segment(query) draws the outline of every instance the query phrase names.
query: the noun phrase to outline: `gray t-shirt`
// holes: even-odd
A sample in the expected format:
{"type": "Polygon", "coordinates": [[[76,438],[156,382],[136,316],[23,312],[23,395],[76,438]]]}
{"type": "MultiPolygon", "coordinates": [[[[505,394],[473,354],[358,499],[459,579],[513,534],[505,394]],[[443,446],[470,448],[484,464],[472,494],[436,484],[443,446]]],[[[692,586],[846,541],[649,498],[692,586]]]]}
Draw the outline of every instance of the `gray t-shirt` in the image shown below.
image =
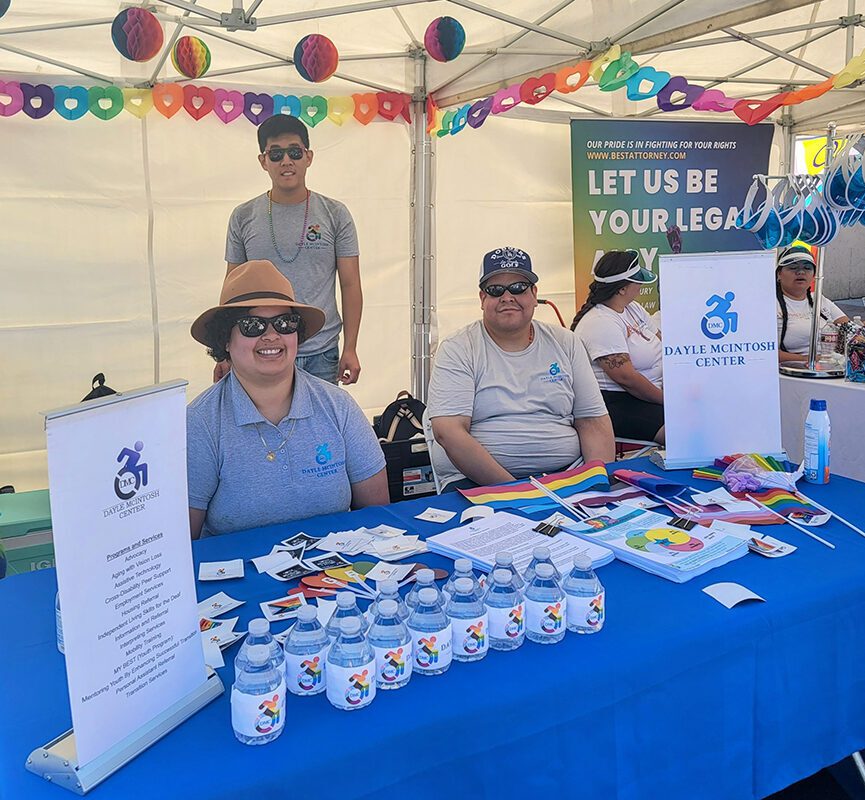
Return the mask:
{"type": "MultiPolygon", "coordinates": [[[[525,350],[517,352],[504,351],[496,345],[484,328],[482,321],[476,321],[441,342],[434,363],[429,388],[428,417],[471,416],[470,432],[504,468],[516,477],[558,470],[569,465],[580,455],[579,439],[573,424],[575,419],[607,415],[607,411],[585,350],[578,338],[567,329],[534,322],[534,340],[525,350]]],[[[439,445],[435,445],[432,452],[433,464],[442,484],[463,477],[439,445]]]]}
{"type": "Polygon", "coordinates": [[[320,307],[325,312],[325,325],[319,332],[301,345],[297,354],[305,356],[321,353],[337,345],[342,322],[337,310],[335,296],[336,258],[359,256],[357,233],[351,214],[343,203],[310,191],[306,230],[302,232],[306,204],[273,204],[273,231],[279,252],[274,248],[266,193],[238,206],[232,213],[229,221],[226,244],[226,262],[239,264],[251,260],[268,259],[291,281],[298,301],[320,307]],[[296,259],[291,264],[286,260],[295,257],[301,237],[303,244],[296,259]]]}
{"type": "Polygon", "coordinates": [[[297,368],[293,400],[288,414],[276,427],[261,415],[233,372],[198,396],[187,408],[187,447],[189,507],[207,511],[202,536],[209,536],[348,510],[351,502],[351,484],[370,478],[386,466],[383,453],[371,426],[350,394],[297,368]],[[266,460],[269,449],[276,455],[273,461],[266,460]]]}

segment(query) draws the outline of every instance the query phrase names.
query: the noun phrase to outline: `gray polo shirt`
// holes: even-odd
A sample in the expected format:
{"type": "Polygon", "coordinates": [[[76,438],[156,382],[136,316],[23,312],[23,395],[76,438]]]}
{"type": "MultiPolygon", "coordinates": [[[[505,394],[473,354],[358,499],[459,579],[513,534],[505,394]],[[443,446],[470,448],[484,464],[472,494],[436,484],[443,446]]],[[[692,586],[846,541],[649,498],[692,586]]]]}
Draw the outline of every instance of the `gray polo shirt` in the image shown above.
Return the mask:
{"type": "Polygon", "coordinates": [[[207,536],[349,510],[351,499],[351,484],[366,480],[385,467],[385,459],[372,427],[355,401],[347,392],[296,368],[294,396],[288,415],[276,426],[263,418],[232,371],[196,398],[187,408],[189,507],[207,511],[202,536],[207,536]],[[275,451],[275,461],[265,459],[269,450],[275,451]]]}
{"type": "MultiPolygon", "coordinates": [[[[493,341],[479,319],[441,342],[435,357],[429,388],[428,417],[466,416],[471,418],[470,432],[501,465],[517,478],[559,470],[569,465],[580,455],[579,437],[573,425],[575,419],[607,415],[607,411],[585,349],[577,336],[565,328],[534,322],[534,341],[524,350],[517,352],[504,351],[493,341]]],[[[464,477],[448,458],[443,448],[436,444],[430,452],[437,475],[443,484],[464,477]]]]}
{"type": "Polygon", "coordinates": [[[305,356],[321,353],[337,345],[342,321],[335,304],[336,258],[359,256],[357,232],[351,214],[343,203],[310,191],[306,229],[302,232],[306,203],[288,205],[273,203],[273,237],[268,209],[268,199],[266,193],[238,206],[232,213],[229,221],[226,245],[226,262],[239,264],[251,260],[265,259],[271,261],[292,283],[298,301],[320,307],[325,312],[325,326],[301,345],[297,354],[305,356]],[[279,256],[292,259],[297,252],[297,259],[290,263],[279,256]],[[279,254],[273,245],[275,235],[279,254]],[[298,254],[298,243],[302,241],[302,246],[298,254]]]}

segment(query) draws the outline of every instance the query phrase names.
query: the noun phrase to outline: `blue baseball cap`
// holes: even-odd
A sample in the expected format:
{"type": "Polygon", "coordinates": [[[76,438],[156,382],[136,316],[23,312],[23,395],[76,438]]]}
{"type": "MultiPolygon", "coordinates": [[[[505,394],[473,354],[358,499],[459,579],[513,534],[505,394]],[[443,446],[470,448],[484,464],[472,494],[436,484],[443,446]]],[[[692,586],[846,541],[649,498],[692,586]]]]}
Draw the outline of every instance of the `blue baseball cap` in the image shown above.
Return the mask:
{"type": "Polygon", "coordinates": [[[484,255],[479,277],[479,286],[483,286],[486,281],[496,275],[506,273],[517,273],[533,284],[537,283],[538,277],[533,270],[530,256],[520,249],[511,247],[503,247],[490,251],[484,255]]]}

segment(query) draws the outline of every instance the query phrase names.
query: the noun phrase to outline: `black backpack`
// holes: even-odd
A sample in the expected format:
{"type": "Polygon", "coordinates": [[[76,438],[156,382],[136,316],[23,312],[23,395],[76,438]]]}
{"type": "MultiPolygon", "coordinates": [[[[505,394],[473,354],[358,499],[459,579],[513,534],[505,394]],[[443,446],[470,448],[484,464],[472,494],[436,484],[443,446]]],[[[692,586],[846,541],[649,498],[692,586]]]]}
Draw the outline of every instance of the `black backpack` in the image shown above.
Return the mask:
{"type": "Polygon", "coordinates": [[[419,434],[423,434],[423,425],[422,420],[426,407],[421,401],[416,399],[407,391],[403,390],[397,396],[396,400],[389,404],[375,422],[375,432],[381,441],[391,442],[409,439],[419,434]]]}
{"type": "Polygon", "coordinates": [[[83,402],[118,393],[115,390],[105,385],[105,377],[103,373],[99,373],[92,378],[92,390],[81,400],[83,402]]]}

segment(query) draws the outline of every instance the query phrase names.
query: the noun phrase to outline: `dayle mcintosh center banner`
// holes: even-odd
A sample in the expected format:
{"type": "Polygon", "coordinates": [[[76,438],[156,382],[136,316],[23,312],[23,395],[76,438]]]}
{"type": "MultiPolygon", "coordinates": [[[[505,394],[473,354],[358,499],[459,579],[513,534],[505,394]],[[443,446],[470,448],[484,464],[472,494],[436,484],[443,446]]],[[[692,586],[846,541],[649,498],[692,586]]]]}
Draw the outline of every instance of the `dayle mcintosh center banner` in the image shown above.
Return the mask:
{"type": "MultiPolygon", "coordinates": [[[[647,267],[657,273],[659,255],[678,251],[686,253],[756,249],[752,233],[735,229],[735,218],[754,174],[767,172],[774,126],[700,122],[652,122],[613,120],[571,120],[571,132],[575,287],[577,309],[585,300],[593,266],[604,252],[611,249],[637,249],[647,267]]],[[[657,284],[643,288],[639,300],[650,314],[658,310],[657,284]]]]}

